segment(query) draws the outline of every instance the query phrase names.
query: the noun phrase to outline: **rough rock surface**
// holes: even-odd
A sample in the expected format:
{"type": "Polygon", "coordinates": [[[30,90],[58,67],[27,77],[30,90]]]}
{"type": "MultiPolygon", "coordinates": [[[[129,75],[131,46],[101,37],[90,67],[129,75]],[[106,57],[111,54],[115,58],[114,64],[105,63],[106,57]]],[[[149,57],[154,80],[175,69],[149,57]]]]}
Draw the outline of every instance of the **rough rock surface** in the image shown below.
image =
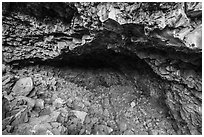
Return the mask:
{"type": "Polygon", "coordinates": [[[2,92],[3,96],[2,101],[2,130],[3,134],[118,134],[202,134],[202,9],[202,3],[195,2],[175,3],[153,3],[129,2],[119,3],[99,3],[77,2],[79,3],[2,3],[2,10],[2,57],[3,61],[2,72],[2,92]]]}

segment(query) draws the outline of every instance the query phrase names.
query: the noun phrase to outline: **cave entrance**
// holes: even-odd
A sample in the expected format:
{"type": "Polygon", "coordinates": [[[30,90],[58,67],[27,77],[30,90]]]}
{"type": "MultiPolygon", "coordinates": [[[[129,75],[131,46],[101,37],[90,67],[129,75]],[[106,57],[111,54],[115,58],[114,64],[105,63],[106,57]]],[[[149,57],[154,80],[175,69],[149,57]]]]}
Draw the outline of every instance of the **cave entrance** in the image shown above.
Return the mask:
{"type": "MultiPolygon", "coordinates": [[[[115,128],[113,134],[176,134],[172,126],[173,122],[168,112],[168,109],[165,104],[165,91],[167,87],[167,83],[158,76],[153,71],[145,61],[140,59],[136,56],[128,53],[126,55],[109,51],[107,52],[95,52],[87,55],[83,55],[78,58],[69,58],[68,62],[64,61],[62,62],[66,62],[67,68],[62,69],[62,75],[64,75],[68,69],[68,71],[77,71],[79,75],[78,75],[72,79],[73,76],[65,75],[65,79],[70,80],[75,83],[91,91],[94,95],[94,99],[93,103],[97,103],[99,106],[93,108],[96,113],[114,121],[115,123],[115,128]]],[[[104,131],[99,130],[95,134],[103,134],[104,131]]]]}
{"type": "Polygon", "coordinates": [[[21,67],[14,67],[15,75],[22,77],[29,76],[33,77],[37,99],[38,98],[45,100],[45,104],[48,108],[53,106],[53,98],[59,98],[66,102],[66,105],[60,107],[70,111],[75,110],[85,112],[86,116],[83,124],[69,123],[76,118],[70,116],[68,120],[60,121],[66,130],[64,134],[134,134],[177,134],[172,126],[173,123],[168,112],[168,109],[165,105],[165,93],[166,83],[157,75],[153,71],[145,61],[140,59],[136,56],[127,53],[126,55],[109,51],[95,52],[78,56],[63,55],[60,61],[36,62],[36,64],[21,64],[21,67]],[[81,133],[82,128],[86,129],[81,133]]]}

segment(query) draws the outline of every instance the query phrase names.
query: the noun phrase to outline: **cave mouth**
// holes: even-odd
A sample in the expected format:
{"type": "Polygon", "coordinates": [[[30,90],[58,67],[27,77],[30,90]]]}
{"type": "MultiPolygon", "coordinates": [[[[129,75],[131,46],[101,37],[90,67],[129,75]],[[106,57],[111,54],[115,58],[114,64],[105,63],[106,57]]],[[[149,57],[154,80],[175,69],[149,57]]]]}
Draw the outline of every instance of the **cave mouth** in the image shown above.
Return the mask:
{"type": "MultiPolygon", "coordinates": [[[[99,120],[97,123],[92,123],[92,129],[90,129],[90,134],[103,134],[103,132],[108,132],[105,134],[129,134],[130,131],[133,134],[176,134],[176,129],[174,126],[174,122],[165,103],[165,93],[166,83],[156,74],[153,71],[147,63],[143,60],[134,55],[129,54],[116,53],[113,51],[100,51],[79,55],[81,56],[70,55],[64,55],[60,58],[61,60],[41,62],[36,61],[35,63],[31,64],[25,62],[19,62],[19,65],[14,67],[15,75],[19,75],[23,71],[28,71],[22,74],[25,76],[34,76],[35,73],[42,76],[48,84],[53,77],[59,80],[55,86],[56,88],[53,92],[52,84],[46,87],[47,88],[46,92],[40,93],[38,90],[40,86],[35,86],[36,95],[43,100],[49,100],[57,90],[57,95],[65,100],[74,100],[71,104],[67,105],[68,109],[75,109],[85,111],[90,118],[95,118],[99,120]],[[103,123],[111,129],[111,132],[107,131],[102,131],[96,127],[100,126],[103,123]],[[84,97],[90,103],[89,107],[82,103],[81,105],[87,106],[83,109],[79,104],[84,101],[77,101],[79,100],[83,100],[84,97]],[[73,82],[76,86],[72,87],[66,86],[73,82]],[[84,88],[83,92],[81,93],[80,87],[84,88]],[[77,93],[71,93],[72,90],[77,93]],[[87,99],[85,95],[89,95],[87,99]]],[[[65,125],[66,121],[61,122],[67,129],[66,134],[79,134],[81,127],[77,127],[74,129],[70,130],[70,125],[65,125]]],[[[86,123],[85,127],[91,126],[87,123],[86,123]]],[[[35,83],[39,80],[34,79],[35,83]]],[[[82,134],[88,134],[87,132],[82,134]]]]}
{"type": "Polygon", "coordinates": [[[89,53],[85,53],[80,55],[74,54],[63,54],[53,59],[49,59],[45,61],[43,61],[37,58],[20,60],[15,60],[9,63],[11,65],[15,68],[21,68],[26,66],[45,65],[52,66],[58,68],[70,67],[72,68],[91,69],[96,69],[107,68],[116,70],[120,70],[120,67],[124,67],[123,66],[128,64],[127,68],[130,69],[135,69],[139,71],[152,71],[151,67],[142,59],[141,59],[136,55],[132,53],[127,51],[128,52],[122,51],[125,53],[116,53],[115,51],[109,50],[101,50],[97,51],[90,51],[89,53]]]}
{"type": "MultiPolygon", "coordinates": [[[[182,15],[186,15],[187,22],[182,23],[183,18],[175,21],[175,18],[171,18],[181,5],[158,4],[162,7],[170,6],[169,8],[176,11],[171,15],[166,12],[168,17],[166,22],[162,22],[163,29],[156,29],[161,26],[160,22],[150,19],[150,24],[136,19],[133,23],[129,23],[128,18],[124,25],[119,25],[120,20],[103,19],[102,12],[109,14],[108,8],[102,8],[110,5],[100,3],[92,6],[100,10],[89,9],[90,4],[86,3],[46,3],[3,3],[3,24],[5,29],[3,33],[3,70],[2,85],[3,117],[2,127],[3,134],[34,134],[29,131],[35,131],[35,134],[41,134],[33,125],[36,121],[41,121],[44,115],[51,116],[60,113],[55,122],[45,121],[37,126],[47,133],[53,133],[59,129],[53,131],[49,125],[59,127],[64,130],[62,134],[84,134],[88,135],[93,134],[134,134],[138,135],[145,134],[201,134],[202,114],[201,109],[202,105],[202,62],[200,43],[200,19],[201,11],[199,3],[184,3],[184,11],[182,15]],[[26,77],[31,81],[30,91],[19,101],[20,95],[12,89],[18,83],[16,82],[26,77]],[[191,30],[180,37],[180,35],[186,28],[191,30]],[[35,102],[35,106],[28,109],[28,105],[33,105],[33,99],[35,102]],[[192,41],[191,38],[194,34],[198,39],[192,41]],[[10,99],[18,100],[15,106],[15,102],[5,100],[10,99]],[[92,12],[97,12],[98,17],[92,16],[92,12]],[[191,10],[192,4],[196,7],[196,11],[191,10]],[[178,37],[173,36],[175,29],[178,37]],[[186,41],[180,41],[184,36],[186,41]],[[90,10],[90,15],[85,14],[90,10]],[[15,109],[8,108],[12,105],[15,109]],[[191,42],[196,43],[190,46],[191,42]]],[[[147,10],[140,6],[142,14],[151,10],[146,2],[147,10]]],[[[119,9],[124,6],[120,4],[119,9]]],[[[53,119],[52,116],[47,119],[53,119]]],[[[159,13],[161,9],[157,9],[159,13]]]]}

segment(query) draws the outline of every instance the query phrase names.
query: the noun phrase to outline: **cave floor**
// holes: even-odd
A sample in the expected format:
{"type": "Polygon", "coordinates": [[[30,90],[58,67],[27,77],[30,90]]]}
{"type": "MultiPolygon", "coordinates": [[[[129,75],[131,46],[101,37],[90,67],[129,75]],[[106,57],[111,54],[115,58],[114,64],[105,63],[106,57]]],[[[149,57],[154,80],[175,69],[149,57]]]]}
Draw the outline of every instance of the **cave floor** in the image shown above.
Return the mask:
{"type": "MultiPolygon", "coordinates": [[[[42,66],[39,65],[35,66],[29,66],[19,69],[12,69],[12,73],[7,73],[2,76],[4,77],[16,77],[20,78],[27,77],[32,77],[34,84],[34,89],[28,96],[28,98],[43,100],[44,105],[41,108],[35,107],[30,111],[27,122],[18,124],[12,129],[7,127],[3,132],[3,134],[77,134],[85,135],[83,134],[118,135],[151,135],[151,134],[155,135],[159,134],[168,135],[176,134],[173,127],[172,128],[173,123],[167,115],[167,111],[152,98],[142,93],[140,89],[122,74],[111,69],[102,68],[94,69],[85,69],[65,67],[57,68],[49,66],[42,66]]],[[[9,85],[5,84],[2,88],[6,91],[9,85]]]]}

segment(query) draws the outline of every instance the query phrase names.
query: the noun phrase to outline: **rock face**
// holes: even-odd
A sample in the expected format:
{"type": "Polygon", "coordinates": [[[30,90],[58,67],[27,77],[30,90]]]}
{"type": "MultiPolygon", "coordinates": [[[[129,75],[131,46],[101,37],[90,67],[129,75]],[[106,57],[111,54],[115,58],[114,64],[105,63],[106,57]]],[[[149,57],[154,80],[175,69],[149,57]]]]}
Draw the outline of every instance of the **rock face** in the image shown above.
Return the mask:
{"type": "MultiPolygon", "coordinates": [[[[2,50],[3,63],[12,67],[25,66],[40,64],[44,64],[52,66],[63,66],[72,64],[79,67],[86,66],[84,62],[90,64],[94,67],[100,65],[102,66],[107,65],[120,70],[131,82],[146,83],[145,78],[138,78],[133,69],[144,69],[143,66],[147,66],[164,84],[163,85],[155,82],[150,82],[150,86],[143,90],[144,92],[148,90],[152,99],[163,99],[168,111],[175,123],[175,128],[178,134],[202,134],[202,34],[202,3],[193,2],[181,3],[140,3],[142,2],[122,3],[97,3],[80,2],[76,3],[2,3],[2,10],[3,14],[2,23],[2,50]],[[125,59],[132,60],[136,60],[137,67],[131,64],[125,63],[125,59]],[[163,87],[159,90],[156,90],[157,85],[163,87]],[[146,65],[140,66],[139,62],[146,65]]],[[[3,81],[4,85],[3,89],[9,93],[3,93],[7,98],[11,97],[9,92],[13,92],[19,96],[27,96],[34,87],[31,77],[21,79],[15,83],[11,91],[5,86],[14,81],[14,78],[4,76],[3,81]]],[[[102,124],[95,127],[96,134],[111,134],[112,128],[102,124]]],[[[22,109],[14,115],[4,116],[4,122],[11,121],[9,118],[18,117],[30,113],[30,109],[26,108],[22,109]]],[[[89,133],[88,129],[81,131],[74,129],[74,133],[89,133]]],[[[52,89],[56,91],[56,85],[51,80],[52,89]]],[[[131,130],[122,131],[126,134],[134,134],[131,130]]],[[[42,134],[49,134],[48,129],[43,129],[42,134]]],[[[81,108],[82,106],[78,105],[74,106],[73,103],[69,107],[81,108]]],[[[38,102],[38,104],[42,110],[45,106],[38,102]]],[[[72,129],[72,126],[63,125],[64,127],[72,129]]],[[[3,73],[10,73],[6,71],[3,65],[3,73]]],[[[76,120],[74,125],[81,126],[76,120]]],[[[85,118],[86,112],[83,112],[83,121],[85,118]]],[[[151,134],[158,134],[156,130],[151,134]]],[[[58,109],[63,106],[58,104],[58,109]]],[[[11,109],[5,108],[5,112],[11,109]]],[[[22,121],[27,122],[26,117],[22,121]]]]}

